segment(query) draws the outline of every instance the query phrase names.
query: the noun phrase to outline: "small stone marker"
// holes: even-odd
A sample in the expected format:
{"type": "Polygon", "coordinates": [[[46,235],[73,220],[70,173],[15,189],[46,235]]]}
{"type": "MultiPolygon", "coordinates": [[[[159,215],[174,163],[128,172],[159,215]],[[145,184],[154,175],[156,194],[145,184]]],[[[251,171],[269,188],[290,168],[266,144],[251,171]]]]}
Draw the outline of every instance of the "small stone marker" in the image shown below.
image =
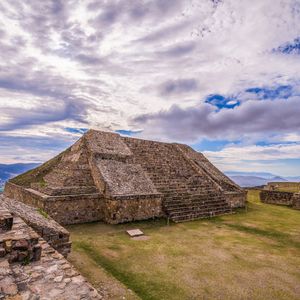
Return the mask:
{"type": "Polygon", "coordinates": [[[144,233],[139,229],[131,229],[133,230],[128,230],[126,231],[130,237],[135,237],[144,235],[144,233]]]}

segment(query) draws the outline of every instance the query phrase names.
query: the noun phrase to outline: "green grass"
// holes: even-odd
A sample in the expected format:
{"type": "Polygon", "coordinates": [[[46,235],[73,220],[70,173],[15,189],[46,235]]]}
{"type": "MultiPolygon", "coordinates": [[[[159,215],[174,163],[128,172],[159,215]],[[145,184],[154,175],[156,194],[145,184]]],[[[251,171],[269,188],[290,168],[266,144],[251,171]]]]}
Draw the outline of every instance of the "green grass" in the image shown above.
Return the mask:
{"type": "MultiPolygon", "coordinates": [[[[264,204],[258,201],[258,191],[250,191],[248,197],[249,202],[247,212],[242,209],[238,213],[221,217],[178,224],[171,223],[168,227],[165,220],[148,221],[116,225],[109,225],[101,223],[95,223],[69,226],[73,243],[73,252],[77,259],[71,257],[73,263],[91,280],[99,268],[133,291],[137,298],[144,299],[266,299],[300,299],[300,212],[286,207],[264,204]],[[132,228],[140,228],[149,236],[148,240],[133,240],[126,235],[125,230],[132,228]],[[86,273],[82,265],[87,257],[94,262],[86,273]]],[[[107,289],[114,285],[108,284],[107,289]]]]}
{"type": "Polygon", "coordinates": [[[56,156],[50,160],[39,166],[38,167],[28,171],[13,178],[8,181],[12,182],[12,183],[26,187],[30,187],[31,183],[35,182],[39,183],[41,187],[43,187],[47,184],[44,180],[44,176],[50,172],[60,161],[64,153],[65,153],[71,149],[69,147],[68,149],[61,153],[56,156]]]}
{"type": "Polygon", "coordinates": [[[48,216],[47,211],[46,213],[43,209],[39,208],[38,207],[37,212],[45,218],[48,219],[49,218],[49,214],[48,216]]]}

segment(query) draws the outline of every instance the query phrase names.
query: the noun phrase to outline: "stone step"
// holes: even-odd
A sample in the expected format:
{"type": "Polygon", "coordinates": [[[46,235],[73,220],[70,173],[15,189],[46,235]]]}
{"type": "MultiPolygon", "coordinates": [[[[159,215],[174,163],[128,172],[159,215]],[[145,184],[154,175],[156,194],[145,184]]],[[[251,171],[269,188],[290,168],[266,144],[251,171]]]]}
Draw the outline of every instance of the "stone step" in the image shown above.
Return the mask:
{"type": "Polygon", "coordinates": [[[214,214],[215,211],[222,211],[226,212],[227,211],[231,211],[231,209],[227,207],[216,207],[212,209],[210,208],[205,208],[197,210],[190,209],[186,209],[181,211],[173,211],[169,212],[169,216],[174,217],[189,214],[204,214],[209,215],[214,214]]]}
{"type": "Polygon", "coordinates": [[[188,205],[179,207],[172,208],[166,207],[165,210],[170,213],[171,212],[182,212],[188,210],[196,210],[198,211],[208,209],[208,210],[212,210],[216,208],[228,208],[228,207],[227,203],[220,203],[222,204],[208,205],[191,205],[193,206],[188,205]]]}
{"type": "Polygon", "coordinates": [[[188,214],[175,217],[171,217],[171,220],[175,222],[175,223],[191,221],[199,219],[209,218],[212,217],[222,215],[232,214],[234,212],[228,211],[221,210],[223,211],[213,211],[211,215],[203,214],[195,214],[197,215],[188,214]]]}
{"type": "Polygon", "coordinates": [[[214,199],[206,199],[208,198],[202,199],[198,199],[184,198],[186,199],[174,200],[168,200],[163,202],[164,204],[164,206],[168,206],[172,207],[172,206],[191,205],[198,205],[207,204],[212,203],[210,204],[217,203],[227,203],[225,199],[224,198],[214,199]]]}

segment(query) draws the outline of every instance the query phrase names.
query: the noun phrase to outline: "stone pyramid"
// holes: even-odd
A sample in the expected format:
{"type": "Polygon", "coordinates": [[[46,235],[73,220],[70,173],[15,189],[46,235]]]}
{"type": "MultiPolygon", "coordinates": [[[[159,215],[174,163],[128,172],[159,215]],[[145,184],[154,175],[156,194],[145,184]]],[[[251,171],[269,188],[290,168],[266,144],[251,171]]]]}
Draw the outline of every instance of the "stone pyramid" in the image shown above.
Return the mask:
{"type": "Polygon", "coordinates": [[[72,224],[102,220],[109,223],[118,223],[157,217],[166,217],[176,222],[185,221],[231,213],[234,208],[245,206],[246,193],[213,165],[202,154],[183,144],[167,143],[124,137],[118,134],[93,130],[89,130],[76,143],[66,150],[37,168],[29,171],[12,179],[6,184],[4,192],[6,196],[40,208],[61,224],[72,224]]]}

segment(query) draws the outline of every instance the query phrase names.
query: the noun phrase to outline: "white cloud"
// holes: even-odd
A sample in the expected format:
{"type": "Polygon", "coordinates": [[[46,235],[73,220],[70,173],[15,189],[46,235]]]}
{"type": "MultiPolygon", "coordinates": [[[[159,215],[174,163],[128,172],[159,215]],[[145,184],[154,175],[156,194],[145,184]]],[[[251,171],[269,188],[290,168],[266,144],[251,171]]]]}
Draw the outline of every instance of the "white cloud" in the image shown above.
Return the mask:
{"type": "Polygon", "coordinates": [[[217,165],[224,171],[250,171],[273,172],[276,174],[291,176],[299,176],[300,156],[300,144],[294,143],[296,144],[280,144],[264,146],[253,145],[247,146],[243,145],[237,146],[230,146],[226,147],[220,151],[203,151],[204,155],[217,165]],[[290,163],[286,161],[290,159],[290,163]]]}
{"type": "MultiPolygon", "coordinates": [[[[47,0],[15,1],[3,0],[0,4],[0,130],[0,135],[22,136],[25,132],[39,138],[45,134],[64,137],[64,127],[92,127],[102,129],[137,129],[132,121],[133,117],[148,114],[159,114],[162,110],[169,111],[173,104],[180,110],[191,114],[188,118],[201,117],[206,120],[208,114],[213,120],[215,115],[210,108],[202,104],[208,94],[240,95],[241,107],[229,112],[222,112],[218,115],[220,119],[230,115],[233,120],[238,120],[240,112],[245,111],[250,100],[258,100],[243,91],[250,87],[293,85],[294,96],[299,95],[299,74],[300,64],[299,55],[287,55],[272,51],[287,42],[292,42],[300,33],[300,6],[297,0],[274,1],[270,0],[238,1],[184,0],[107,1],[47,0]],[[197,107],[202,113],[195,113],[197,107]]],[[[154,137],[181,140],[185,138],[192,122],[185,120],[176,134],[157,126],[145,127],[145,134],[154,137]]],[[[266,131],[256,123],[252,125],[253,131],[237,126],[224,133],[229,138],[243,136],[243,130],[247,131],[249,140],[254,141],[257,136],[266,135],[266,131]]],[[[286,141],[298,139],[294,124],[290,129],[284,132],[286,141]]],[[[278,126],[268,132],[266,138],[279,132],[278,126]]],[[[192,139],[202,138],[196,130],[192,139]]],[[[177,120],[169,126],[176,128],[177,120]]],[[[282,127],[288,126],[281,121],[282,127]]],[[[208,128],[207,133],[215,129],[208,128]]],[[[139,124],[140,129],[146,124],[139,124]]]]}

